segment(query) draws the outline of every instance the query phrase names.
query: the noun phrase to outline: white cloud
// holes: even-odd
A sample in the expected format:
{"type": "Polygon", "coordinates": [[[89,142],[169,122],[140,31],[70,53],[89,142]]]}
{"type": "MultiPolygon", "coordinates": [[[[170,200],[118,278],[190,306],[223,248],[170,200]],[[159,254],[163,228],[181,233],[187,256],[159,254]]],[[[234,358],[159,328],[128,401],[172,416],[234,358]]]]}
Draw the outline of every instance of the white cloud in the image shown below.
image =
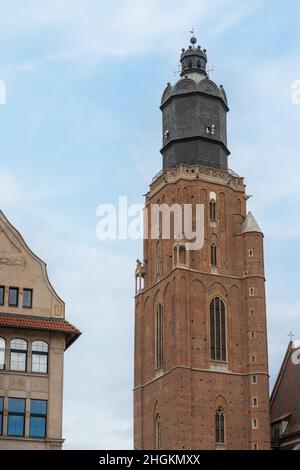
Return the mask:
{"type": "Polygon", "coordinates": [[[214,36],[220,35],[224,33],[235,26],[240,23],[243,18],[248,16],[252,14],[257,11],[257,9],[261,7],[261,3],[251,2],[251,4],[239,4],[239,8],[229,8],[227,12],[226,11],[220,20],[216,24],[212,29],[212,35],[214,36]]]}
{"type": "Polygon", "coordinates": [[[196,33],[202,31],[205,27],[205,22],[213,21],[217,26],[212,30],[213,34],[220,34],[233,25],[237,24],[257,7],[258,3],[254,1],[251,7],[247,7],[234,0],[211,0],[208,4],[207,0],[189,0],[184,6],[180,0],[167,0],[163,2],[159,0],[121,0],[114,2],[90,0],[87,8],[86,2],[82,0],[47,0],[40,2],[33,0],[28,0],[25,4],[14,0],[9,7],[4,8],[0,20],[0,36],[16,38],[39,35],[41,30],[47,35],[57,31],[55,46],[39,57],[31,57],[20,63],[2,64],[1,69],[12,72],[31,71],[48,61],[71,61],[86,57],[102,58],[126,56],[152,50],[156,50],[158,54],[173,50],[175,46],[182,47],[182,41],[188,39],[188,32],[194,25],[196,33]]]}
{"type": "MultiPolygon", "coordinates": [[[[27,181],[27,183],[24,182],[16,175],[2,167],[0,170],[0,199],[2,207],[12,208],[21,213],[25,204],[26,206],[26,210],[33,208],[38,209],[38,203],[47,200],[55,198],[60,194],[66,191],[66,185],[62,186],[56,185],[56,187],[51,187],[50,183],[47,187],[35,180],[35,185],[33,186],[27,181]]],[[[31,141],[33,134],[31,133],[28,137],[27,145],[31,145],[31,141]]]]}
{"type": "Polygon", "coordinates": [[[84,399],[68,400],[65,405],[65,420],[67,423],[65,427],[65,435],[69,438],[64,446],[64,449],[79,449],[83,450],[100,449],[132,449],[132,426],[129,420],[118,418],[116,411],[102,407],[101,395],[97,395],[91,404],[92,391],[90,389],[87,395],[86,387],[84,387],[83,394],[84,399]],[[83,430],[90,431],[85,433],[83,430]]]}

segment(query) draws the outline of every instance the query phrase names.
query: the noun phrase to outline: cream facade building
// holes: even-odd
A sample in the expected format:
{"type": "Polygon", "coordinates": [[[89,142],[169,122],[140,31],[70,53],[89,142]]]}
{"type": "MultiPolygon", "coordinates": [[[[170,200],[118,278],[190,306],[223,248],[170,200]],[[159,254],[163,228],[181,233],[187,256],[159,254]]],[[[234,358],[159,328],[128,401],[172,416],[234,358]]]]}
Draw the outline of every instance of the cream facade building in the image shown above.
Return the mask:
{"type": "Polygon", "coordinates": [[[61,449],[63,442],[62,432],[63,376],[64,352],[80,336],[80,331],[65,320],[65,308],[64,303],[55,292],[49,281],[45,263],[31,251],[19,233],[0,211],[0,450],[9,449],[35,449],[40,450],[61,449]]]}

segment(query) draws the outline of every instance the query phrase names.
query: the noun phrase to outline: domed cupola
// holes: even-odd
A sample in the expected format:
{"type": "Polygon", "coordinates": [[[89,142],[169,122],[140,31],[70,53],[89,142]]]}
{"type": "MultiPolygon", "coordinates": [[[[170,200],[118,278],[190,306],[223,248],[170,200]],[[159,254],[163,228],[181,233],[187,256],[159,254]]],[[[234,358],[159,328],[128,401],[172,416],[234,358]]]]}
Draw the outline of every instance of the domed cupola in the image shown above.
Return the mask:
{"type": "Polygon", "coordinates": [[[207,62],[206,49],[202,50],[200,46],[196,46],[197,38],[191,37],[191,44],[187,50],[183,49],[180,59],[182,69],[180,78],[173,86],[169,82],[163,93],[160,107],[163,117],[163,132],[162,141],[163,169],[173,168],[180,164],[195,165],[201,165],[224,170],[228,170],[228,157],[230,153],[227,147],[227,129],[226,116],[229,109],[226,94],[222,85],[218,86],[208,77],[206,69],[207,62]]]}
{"type": "Polygon", "coordinates": [[[187,76],[194,79],[195,81],[199,81],[199,79],[208,77],[206,70],[207,60],[206,49],[202,50],[200,45],[196,46],[197,40],[194,36],[190,39],[191,44],[187,50],[182,49],[182,53],[180,58],[181,68],[181,77],[187,76]]]}

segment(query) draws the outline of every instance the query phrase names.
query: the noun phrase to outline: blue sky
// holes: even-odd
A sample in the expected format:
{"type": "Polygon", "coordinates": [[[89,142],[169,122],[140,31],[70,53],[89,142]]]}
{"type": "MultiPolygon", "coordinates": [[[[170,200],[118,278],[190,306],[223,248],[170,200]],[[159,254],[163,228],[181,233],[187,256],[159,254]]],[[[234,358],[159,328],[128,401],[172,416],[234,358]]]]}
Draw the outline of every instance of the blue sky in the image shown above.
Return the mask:
{"type": "Polygon", "coordinates": [[[226,89],[230,108],[227,140],[231,151],[230,167],[245,177],[248,193],[253,195],[248,204],[265,233],[270,365],[272,383],[286,347],[290,328],[300,340],[298,287],[300,236],[299,145],[300,105],[291,104],[292,82],[300,79],[299,1],[257,0],[252,1],[152,0],[48,0],[0,1],[0,79],[5,81],[7,89],[7,105],[0,105],[0,207],[36,253],[47,262],[50,279],[58,292],[66,302],[66,316],[83,330],[84,334],[66,353],[64,426],[65,448],[130,448],[132,428],[133,303],[135,258],[142,255],[141,241],[99,241],[96,236],[96,207],[102,203],[116,203],[119,195],[128,195],[130,202],[141,203],[151,178],[161,167],[161,119],[159,104],[162,91],[168,81],[173,82],[181,48],[188,45],[190,28],[194,27],[200,44],[208,49],[209,64],[215,68],[211,78],[226,89]]]}

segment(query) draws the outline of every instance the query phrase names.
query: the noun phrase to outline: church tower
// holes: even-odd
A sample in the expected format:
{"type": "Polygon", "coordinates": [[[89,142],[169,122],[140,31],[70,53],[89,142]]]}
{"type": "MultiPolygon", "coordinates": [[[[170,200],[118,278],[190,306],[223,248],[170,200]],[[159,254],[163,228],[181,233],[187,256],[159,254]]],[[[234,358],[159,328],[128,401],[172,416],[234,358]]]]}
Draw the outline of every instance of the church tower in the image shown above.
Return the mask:
{"type": "Polygon", "coordinates": [[[134,426],[134,448],[142,449],[270,449],[269,398],[263,235],[253,216],[246,208],[247,197],[243,178],[228,168],[226,117],[229,110],[225,90],[209,79],[206,69],[207,61],[206,50],[197,45],[197,40],[193,37],[187,50],[183,49],[181,56],[181,77],[175,85],[168,84],[162,96],[161,107],[163,118],[163,169],[152,181],[146,197],[146,236],[144,242],[144,261],[137,261],[136,276],[135,328],[134,426]],[[171,228],[169,237],[165,236],[162,226],[163,211],[175,206],[182,209],[185,219],[184,206],[192,207],[192,225],[197,235],[204,234],[201,246],[191,244],[185,232],[175,231],[175,211],[170,210],[171,228]],[[153,223],[152,208],[159,207],[160,224],[157,237],[153,237],[153,223]],[[197,207],[202,215],[202,226],[198,226],[196,221],[197,207]]]}

